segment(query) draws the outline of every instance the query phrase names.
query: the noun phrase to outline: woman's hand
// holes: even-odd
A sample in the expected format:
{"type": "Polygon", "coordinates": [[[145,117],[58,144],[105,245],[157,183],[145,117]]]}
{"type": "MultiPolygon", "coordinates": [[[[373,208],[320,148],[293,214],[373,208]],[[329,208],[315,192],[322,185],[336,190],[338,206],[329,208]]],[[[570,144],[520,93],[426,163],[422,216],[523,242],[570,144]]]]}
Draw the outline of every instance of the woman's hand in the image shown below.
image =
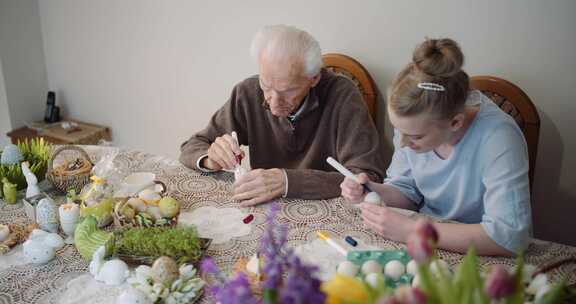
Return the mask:
{"type": "Polygon", "coordinates": [[[405,242],[408,235],[410,233],[414,230],[416,221],[408,217],[394,211],[385,205],[376,205],[368,203],[363,203],[360,205],[361,211],[361,216],[365,225],[378,234],[386,238],[396,241],[405,242]]]}

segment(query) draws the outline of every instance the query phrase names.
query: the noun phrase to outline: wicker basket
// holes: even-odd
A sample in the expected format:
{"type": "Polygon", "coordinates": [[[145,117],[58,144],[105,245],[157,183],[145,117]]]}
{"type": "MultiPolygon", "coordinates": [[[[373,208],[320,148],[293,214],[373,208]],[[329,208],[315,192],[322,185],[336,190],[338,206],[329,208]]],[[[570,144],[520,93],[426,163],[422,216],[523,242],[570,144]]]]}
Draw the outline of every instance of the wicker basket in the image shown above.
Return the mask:
{"type": "MultiPolygon", "coordinates": [[[[113,211],[113,219],[115,228],[120,228],[141,227],[134,219],[130,219],[121,214],[120,212],[126,203],[127,205],[128,198],[116,199],[113,211]]],[[[157,180],[153,183],[161,185],[163,190],[159,194],[163,197],[167,194],[167,187],[165,183],[157,180]]],[[[173,217],[165,226],[169,226],[174,227],[177,225],[177,216],[173,217]]]]}
{"type": "Polygon", "coordinates": [[[46,177],[48,181],[53,184],[55,188],[65,193],[70,189],[74,189],[79,194],[83,187],[90,182],[90,176],[93,164],[89,156],[85,150],[77,146],[67,145],[57,148],[49,159],[46,177]],[[66,170],[70,162],[66,161],[61,165],[56,168],[53,167],[53,162],[60,153],[67,150],[78,151],[83,158],[76,160],[82,163],[76,168],[72,170],[66,170]]]}

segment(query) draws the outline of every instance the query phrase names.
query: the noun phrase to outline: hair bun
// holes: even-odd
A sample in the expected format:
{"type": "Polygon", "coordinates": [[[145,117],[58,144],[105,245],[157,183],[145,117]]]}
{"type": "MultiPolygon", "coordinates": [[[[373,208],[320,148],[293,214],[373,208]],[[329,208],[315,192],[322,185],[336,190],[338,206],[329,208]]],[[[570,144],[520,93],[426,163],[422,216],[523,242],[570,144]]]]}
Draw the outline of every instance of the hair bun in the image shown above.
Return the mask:
{"type": "Polygon", "coordinates": [[[421,72],[432,77],[451,77],[460,72],[464,62],[464,57],[460,48],[454,40],[445,38],[446,39],[428,39],[417,47],[413,54],[413,62],[417,69],[421,72]]]}

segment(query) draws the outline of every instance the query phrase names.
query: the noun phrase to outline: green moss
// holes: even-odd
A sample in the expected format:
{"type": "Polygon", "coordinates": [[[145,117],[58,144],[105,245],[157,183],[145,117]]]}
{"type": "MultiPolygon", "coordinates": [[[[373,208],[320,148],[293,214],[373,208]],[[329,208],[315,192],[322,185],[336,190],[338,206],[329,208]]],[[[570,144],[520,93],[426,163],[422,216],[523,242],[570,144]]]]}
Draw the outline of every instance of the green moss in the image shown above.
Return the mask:
{"type": "Polygon", "coordinates": [[[195,229],[180,227],[176,228],[166,227],[151,227],[149,228],[139,228],[129,229],[117,232],[116,241],[114,247],[114,253],[118,255],[149,256],[157,257],[164,256],[174,257],[178,262],[195,261],[199,260],[202,254],[202,246],[195,229]]]}

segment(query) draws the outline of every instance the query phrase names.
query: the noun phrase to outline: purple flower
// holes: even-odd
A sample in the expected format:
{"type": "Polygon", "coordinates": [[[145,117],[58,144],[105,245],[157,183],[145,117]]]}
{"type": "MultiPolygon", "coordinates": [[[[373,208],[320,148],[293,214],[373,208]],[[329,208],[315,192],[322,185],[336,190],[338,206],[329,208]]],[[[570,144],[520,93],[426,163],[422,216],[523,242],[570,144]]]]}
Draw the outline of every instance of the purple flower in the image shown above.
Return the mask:
{"type": "Polygon", "coordinates": [[[491,268],[491,271],[488,276],[486,280],[485,290],[488,295],[493,299],[500,299],[509,296],[514,293],[515,289],[515,282],[513,276],[509,274],[505,267],[501,265],[496,265],[491,268]]]}
{"type": "Polygon", "coordinates": [[[432,241],[435,246],[438,243],[439,237],[438,233],[431,221],[424,219],[422,219],[418,221],[416,225],[415,232],[432,241]]]}
{"type": "Polygon", "coordinates": [[[211,286],[210,290],[214,298],[217,303],[226,304],[256,304],[260,303],[253,294],[251,289],[250,284],[248,279],[244,273],[238,273],[235,278],[232,279],[219,286],[211,286]]]}
{"type": "Polygon", "coordinates": [[[201,271],[210,274],[216,274],[220,272],[218,268],[214,262],[211,258],[204,258],[201,262],[200,267],[201,271]]]}
{"type": "Polygon", "coordinates": [[[288,271],[285,283],[279,295],[279,303],[286,304],[313,303],[324,303],[326,297],[325,294],[320,291],[321,281],[314,277],[314,273],[319,269],[316,267],[303,264],[299,258],[290,251],[288,253],[287,261],[288,271]]]}

